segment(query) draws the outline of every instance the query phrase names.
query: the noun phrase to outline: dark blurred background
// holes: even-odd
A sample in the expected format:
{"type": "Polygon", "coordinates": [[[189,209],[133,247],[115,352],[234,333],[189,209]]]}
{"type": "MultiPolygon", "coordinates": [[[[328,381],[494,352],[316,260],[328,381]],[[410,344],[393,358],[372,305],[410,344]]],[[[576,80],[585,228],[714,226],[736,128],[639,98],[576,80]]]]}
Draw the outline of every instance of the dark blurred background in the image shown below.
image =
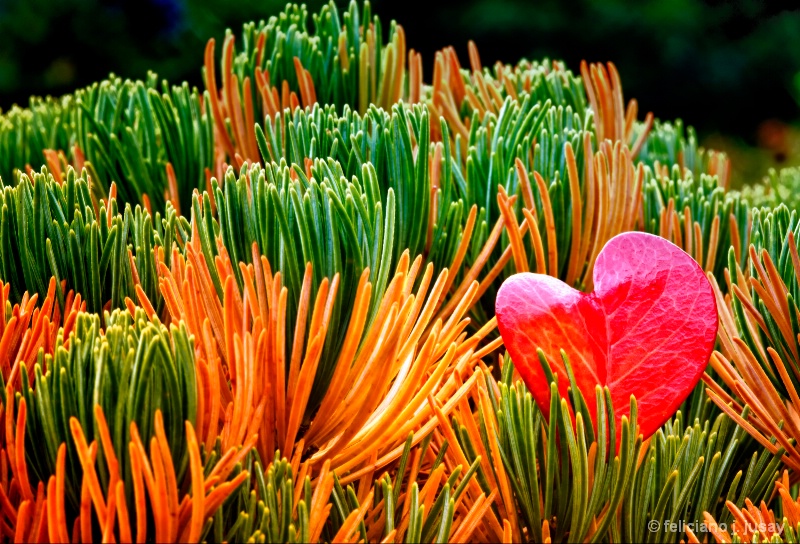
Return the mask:
{"type": "MultiPolygon", "coordinates": [[[[422,52],[426,71],[430,73],[434,51],[454,44],[465,66],[468,39],[476,41],[485,66],[497,60],[514,63],[521,57],[562,59],[576,72],[581,60],[615,62],[620,72],[626,97],[638,99],[641,112],[652,111],[660,119],[680,118],[697,128],[702,143],[728,151],[734,161],[734,182],[756,181],[769,167],[800,163],[800,137],[796,126],[800,117],[800,2],[744,0],[478,0],[410,2],[373,0],[373,10],[386,22],[393,18],[405,27],[408,45],[422,52]]],[[[101,79],[111,71],[124,77],[141,78],[151,69],[172,82],[186,80],[199,86],[203,49],[208,37],[222,37],[227,27],[237,32],[244,21],[270,17],[286,4],[278,0],[0,0],[0,108],[26,104],[29,95],[59,95],[101,79]]],[[[322,1],[306,2],[310,12],[317,11],[322,1]]]]}

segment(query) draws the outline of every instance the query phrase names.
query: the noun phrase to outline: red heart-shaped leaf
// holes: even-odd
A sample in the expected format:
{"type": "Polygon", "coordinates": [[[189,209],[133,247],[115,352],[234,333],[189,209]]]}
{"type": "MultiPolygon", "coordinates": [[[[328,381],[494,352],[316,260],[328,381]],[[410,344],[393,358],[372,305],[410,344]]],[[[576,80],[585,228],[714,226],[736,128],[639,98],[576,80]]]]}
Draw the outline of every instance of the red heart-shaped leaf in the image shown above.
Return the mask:
{"type": "Polygon", "coordinates": [[[641,232],[628,232],[616,236],[607,243],[596,260],[593,276],[595,292],[585,294],[550,276],[530,273],[517,274],[507,279],[499,290],[496,303],[498,326],[506,347],[516,368],[541,409],[547,416],[550,405],[550,390],[536,353],[537,347],[543,350],[554,372],[558,374],[559,392],[565,398],[569,382],[559,352],[563,348],[569,358],[577,385],[585,397],[593,419],[596,424],[595,385],[608,385],[618,426],[622,415],[630,415],[629,399],[632,394],[637,399],[639,431],[647,438],[672,416],[700,379],[714,347],[718,320],[714,294],[702,269],[687,253],[665,239],[641,232]]]}

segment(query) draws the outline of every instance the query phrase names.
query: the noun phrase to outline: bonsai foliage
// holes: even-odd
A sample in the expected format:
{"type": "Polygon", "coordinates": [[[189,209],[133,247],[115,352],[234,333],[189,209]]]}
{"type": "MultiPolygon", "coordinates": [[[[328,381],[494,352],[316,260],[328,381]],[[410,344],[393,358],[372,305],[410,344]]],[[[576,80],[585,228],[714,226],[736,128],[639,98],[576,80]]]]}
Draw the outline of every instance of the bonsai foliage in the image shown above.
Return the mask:
{"type": "Polygon", "coordinates": [[[800,183],[800,169],[794,168],[785,168],[778,171],[771,168],[762,183],[745,186],[742,191],[748,200],[757,206],[769,207],[773,208],[782,203],[786,204],[790,209],[797,209],[796,197],[800,183]]]}
{"type": "MultiPolygon", "coordinates": [[[[0,530],[3,540],[65,542],[350,542],[795,541],[798,530],[798,309],[800,228],[796,212],[773,197],[793,174],[777,174],[766,199],[727,190],[730,165],[724,154],[700,148],[692,128],[640,114],[635,99],[626,103],[615,66],[582,64],[575,73],[556,60],[484,65],[473,42],[463,65],[451,47],[426,60],[410,47],[400,24],[382,22],[365,2],[340,12],[331,2],[315,15],[296,5],[205,48],[202,90],[159,80],[127,81],[115,76],[62,98],[38,99],[0,115],[0,422],[0,530]],[[662,237],[656,248],[684,260],[716,304],[720,334],[709,333],[692,366],[704,383],[685,380],[680,401],[655,413],[645,397],[592,382],[573,354],[552,335],[519,353],[498,333],[494,307],[502,283],[516,272],[536,272],[588,294],[616,264],[604,261],[603,247],[616,236],[634,230],[662,237]],[[526,365],[543,377],[532,391],[523,383],[526,365]],[[423,63],[433,66],[432,81],[423,81],[423,63]]],[[[676,349],[664,350],[666,373],[687,373],[676,349]]],[[[688,300],[700,291],[688,282],[681,291],[688,300]]],[[[668,334],[666,320],[653,334],[668,334]]]]}

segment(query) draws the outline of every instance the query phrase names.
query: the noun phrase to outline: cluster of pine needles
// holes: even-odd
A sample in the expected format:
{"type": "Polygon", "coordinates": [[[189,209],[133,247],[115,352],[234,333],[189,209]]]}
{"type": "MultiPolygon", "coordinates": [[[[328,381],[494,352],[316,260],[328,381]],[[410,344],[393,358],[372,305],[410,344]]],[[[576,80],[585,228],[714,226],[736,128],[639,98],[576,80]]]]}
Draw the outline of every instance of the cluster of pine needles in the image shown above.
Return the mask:
{"type": "Polygon", "coordinates": [[[626,102],[615,66],[581,64],[579,74],[552,60],[484,66],[473,43],[464,66],[451,47],[426,60],[407,46],[402,26],[382,23],[363,2],[340,13],[332,3],[313,15],[296,5],[205,48],[202,89],[171,85],[152,74],[143,82],[110,78],[62,98],[35,99],[0,115],[0,529],[4,542],[797,542],[800,531],[800,309],[800,217],[776,196],[797,174],[773,174],[771,185],[752,193],[755,203],[727,188],[730,166],[725,154],[701,149],[691,128],[640,115],[635,101],[626,102]],[[523,270],[547,274],[590,292],[595,258],[611,236],[633,229],[658,234],[685,249],[707,273],[716,294],[720,321],[719,340],[703,382],[664,427],[650,438],[638,433],[635,402],[617,429],[609,394],[598,386],[595,399],[559,398],[555,382],[548,417],[536,406],[503,349],[493,312],[496,291],[505,278],[523,270]],[[569,416],[586,402],[597,402],[597,429],[569,416]],[[433,66],[432,82],[422,81],[425,63],[433,66]]]}

